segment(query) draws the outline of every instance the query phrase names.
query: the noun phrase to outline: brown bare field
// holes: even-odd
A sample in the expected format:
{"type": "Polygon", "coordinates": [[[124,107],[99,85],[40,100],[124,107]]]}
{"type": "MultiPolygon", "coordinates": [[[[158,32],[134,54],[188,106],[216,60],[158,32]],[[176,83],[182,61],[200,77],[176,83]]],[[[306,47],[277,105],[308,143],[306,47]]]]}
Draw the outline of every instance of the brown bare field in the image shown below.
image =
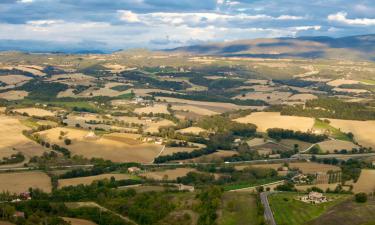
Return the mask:
{"type": "Polygon", "coordinates": [[[297,131],[307,131],[313,127],[314,123],[314,119],[306,117],[288,116],[284,116],[277,112],[256,112],[241,118],[235,119],[236,122],[243,123],[251,123],[257,125],[259,131],[264,132],[270,128],[278,128],[289,129],[297,131]]]}
{"type": "Polygon", "coordinates": [[[0,81],[9,85],[13,85],[24,82],[25,81],[31,80],[33,78],[22,75],[3,75],[5,76],[0,76],[0,81]]]}
{"type": "Polygon", "coordinates": [[[160,180],[161,180],[165,177],[167,177],[168,180],[175,180],[179,177],[182,177],[186,175],[187,173],[191,172],[196,171],[195,169],[191,168],[176,168],[178,169],[173,169],[161,171],[147,172],[146,172],[139,175],[149,179],[160,180]]]}
{"type": "Polygon", "coordinates": [[[11,91],[0,93],[0,98],[1,98],[11,101],[15,100],[19,100],[24,99],[24,97],[28,96],[28,92],[26,91],[21,91],[11,90],[11,91]]]}
{"type": "Polygon", "coordinates": [[[24,136],[22,133],[23,130],[28,130],[29,128],[20,123],[18,119],[11,117],[0,115],[0,138],[0,153],[1,157],[8,156],[11,154],[17,153],[13,149],[22,153],[29,157],[42,155],[44,151],[42,147],[24,136]]]}
{"type": "Polygon", "coordinates": [[[87,86],[95,84],[92,82],[96,79],[95,78],[81,73],[73,73],[71,74],[65,74],[53,75],[51,78],[47,79],[48,81],[61,83],[69,85],[82,85],[87,86]]]}
{"type": "Polygon", "coordinates": [[[84,177],[81,177],[65,179],[59,179],[58,181],[58,185],[61,189],[61,187],[72,186],[76,186],[82,184],[84,185],[88,185],[95,181],[100,180],[107,179],[111,179],[109,178],[113,177],[117,180],[130,179],[131,177],[130,175],[126,174],[102,174],[100,175],[84,177]]]}
{"type": "Polygon", "coordinates": [[[140,114],[147,114],[151,113],[156,114],[156,113],[165,114],[170,114],[167,108],[167,106],[166,104],[162,104],[156,103],[157,104],[153,104],[155,105],[140,108],[136,108],[134,111],[135,113],[140,114]]]}
{"type": "Polygon", "coordinates": [[[40,135],[48,141],[68,148],[74,155],[81,155],[88,158],[101,158],[114,161],[115,162],[134,162],[147,163],[152,162],[154,158],[158,155],[162,148],[162,145],[143,143],[138,139],[141,135],[124,133],[113,133],[104,135],[101,137],[96,137],[92,138],[87,135],[91,132],[85,130],[70,128],[54,128],[46,131],[39,132],[40,135]],[[66,133],[65,138],[68,138],[72,140],[72,144],[68,146],[65,146],[64,139],[59,139],[60,133],[61,131],[66,133]]]}
{"type": "Polygon", "coordinates": [[[208,155],[201,156],[196,158],[184,160],[176,160],[179,162],[203,162],[201,163],[208,162],[214,162],[219,161],[217,162],[222,162],[224,157],[230,157],[238,153],[234,151],[220,150],[216,152],[208,155]]]}
{"type": "Polygon", "coordinates": [[[120,117],[114,117],[114,119],[128,123],[143,124],[144,126],[143,125],[144,132],[148,132],[152,133],[159,132],[159,128],[164,127],[170,126],[174,126],[176,124],[171,121],[166,119],[159,119],[155,121],[154,121],[151,119],[134,117],[122,116],[120,117]]]}
{"type": "Polygon", "coordinates": [[[182,147],[166,147],[162,153],[161,156],[166,155],[170,155],[174,153],[181,152],[191,152],[200,148],[196,148],[182,147]]]}
{"type": "Polygon", "coordinates": [[[339,184],[335,183],[330,183],[332,184],[322,184],[306,185],[296,185],[295,188],[299,191],[306,191],[310,188],[315,187],[317,187],[323,190],[324,191],[325,191],[329,188],[330,190],[334,190],[337,186],[339,184]]]}
{"type": "Polygon", "coordinates": [[[359,146],[354,144],[354,143],[348,141],[336,140],[327,140],[329,141],[324,141],[317,144],[321,147],[320,148],[325,152],[327,151],[330,153],[334,153],[335,149],[339,151],[343,149],[350,150],[353,148],[358,148],[359,146]]]}
{"type": "Polygon", "coordinates": [[[64,220],[68,222],[72,225],[95,225],[97,224],[93,222],[88,220],[83,219],[71,218],[67,217],[63,217],[64,220]]]}
{"type": "Polygon", "coordinates": [[[48,116],[52,116],[56,115],[52,112],[44,109],[38,108],[21,108],[20,109],[16,109],[12,110],[14,111],[21,114],[26,113],[30,116],[41,116],[39,117],[48,116]]]}
{"type": "Polygon", "coordinates": [[[219,114],[219,113],[208,109],[197,106],[191,105],[177,105],[173,104],[172,107],[173,110],[180,111],[186,111],[195,113],[201,115],[206,116],[206,115],[210,116],[211,115],[215,115],[219,114]]]}
{"type": "Polygon", "coordinates": [[[182,129],[176,131],[176,132],[184,134],[192,134],[199,135],[201,133],[206,132],[208,131],[204,129],[199,127],[190,127],[182,129]]]}
{"type": "Polygon", "coordinates": [[[38,66],[32,65],[20,65],[13,68],[15,68],[16,69],[31,73],[36,76],[45,76],[46,74],[40,70],[43,70],[43,68],[38,66]]]}
{"type": "Polygon", "coordinates": [[[241,106],[230,103],[214,102],[197,101],[181,99],[168,97],[156,97],[156,99],[161,101],[165,101],[169,103],[176,103],[186,106],[184,105],[189,105],[206,109],[219,113],[220,113],[237,110],[242,109],[261,109],[264,107],[248,106],[241,106]]]}
{"type": "Polygon", "coordinates": [[[375,147],[375,121],[364,121],[346,120],[332,119],[328,119],[331,121],[330,125],[334,127],[339,129],[344,132],[352,132],[354,135],[354,139],[360,144],[367,147],[375,147]]]}
{"type": "Polygon", "coordinates": [[[262,145],[268,142],[266,141],[262,138],[254,138],[252,139],[248,141],[247,140],[247,144],[251,147],[262,145]]]}
{"type": "MultiPolygon", "coordinates": [[[[323,164],[308,162],[292,162],[294,163],[289,163],[289,168],[297,168],[301,170],[304,174],[312,174],[320,172],[325,173],[331,170],[336,171],[341,171],[340,167],[335,166],[331,165],[323,164]]],[[[266,164],[246,165],[236,166],[235,168],[240,170],[250,166],[258,168],[269,168],[277,170],[279,168],[283,166],[283,164],[281,163],[278,163],[274,164],[266,164]]]]}
{"type": "Polygon", "coordinates": [[[271,104],[278,104],[282,102],[284,100],[289,98],[292,94],[291,92],[286,92],[274,91],[272,92],[250,92],[246,94],[244,95],[246,96],[239,95],[232,98],[237,99],[247,100],[249,99],[252,100],[262,100],[271,104]]]}
{"type": "Polygon", "coordinates": [[[0,173],[0,180],[3,182],[0,182],[0,192],[4,191],[8,191],[12,193],[17,193],[17,194],[28,191],[30,187],[34,188],[38,188],[46,192],[50,192],[51,191],[51,187],[50,178],[45,173],[41,172],[19,172],[15,173],[0,173]]]}
{"type": "Polygon", "coordinates": [[[353,93],[358,94],[370,92],[370,91],[363,89],[355,89],[343,88],[339,88],[337,87],[333,89],[333,91],[340,92],[353,93]]]}
{"type": "Polygon", "coordinates": [[[354,193],[364,192],[366,193],[370,193],[375,192],[375,170],[373,170],[363,169],[358,180],[354,185],[353,190],[354,193]]]}
{"type": "Polygon", "coordinates": [[[311,100],[319,98],[315,95],[311,94],[296,94],[291,96],[290,96],[288,100],[293,101],[301,101],[306,102],[307,100],[311,100]]]}
{"type": "Polygon", "coordinates": [[[299,150],[302,151],[310,147],[313,144],[306,142],[302,141],[293,139],[284,139],[280,141],[280,144],[288,147],[292,149],[293,149],[295,144],[298,144],[299,150]]]}
{"type": "Polygon", "coordinates": [[[0,107],[0,113],[5,113],[6,109],[6,107],[0,107]]]}
{"type": "Polygon", "coordinates": [[[355,80],[339,79],[335,80],[334,80],[327,83],[328,85],[332,86],[337,87],[341,85],[348,84],[359,84],[360,82],[355,80]]]}
{"type": "MultiPolygon", "coordinates": [[[[276,88],[274,87],[272,87],[268,85],[255,85],[251,86],[250,88],[254,89],[255,92],[272,92],[276,90],[276,88]]],[[[249,87],[247,87],[245,88],[249,88],[249,87]]]]}

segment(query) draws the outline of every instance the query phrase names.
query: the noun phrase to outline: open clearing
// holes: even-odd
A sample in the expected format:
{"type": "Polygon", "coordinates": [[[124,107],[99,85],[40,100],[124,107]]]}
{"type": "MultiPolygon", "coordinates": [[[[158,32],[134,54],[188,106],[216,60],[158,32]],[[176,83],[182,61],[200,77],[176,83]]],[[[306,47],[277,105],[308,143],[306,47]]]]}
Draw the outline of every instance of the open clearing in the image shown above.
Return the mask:
{"type": "Polygon", "coordinates": [[[375,170],[371,170],[363,169],[358,180],[354,185],[353,192],[357,193],[361,192],[370,193],[375,192],[375,170]]]}
{"type": "Polygon", "coordinates": [[[316,218],[317,218],[328,210],[333,206],[345,200],[349,196],[343,195],[333,195],[331,194],[326,196],[332,201],[324,203],[318,204],[314,204],[306,203],[296,199],[299,195],[295,193],[278,193],[269,195],[269,202],[277,224],[297,225],[301,225],[316,218]]]}
{"type": "Polygon", "coordinates": [[[233,97],[234,99],[251,100],[262,100],[271,104],[279,104],[284,100],[289,98],[292,94],[291,92],[286,92],[274,91],[272,92],[250,92],[244,95],[240,95],[233,97]]]}
{"type": "Polygon", "coordinates": [[[13,154],[17,151],[21,152],[29,157],[42,155],[44,151],[42,147],[24,136],[22,133],[23,130],[28,130],[29,128],[20,123],[18,119],[11,117],[0,115],[0,138],[0,154],[2,157],[11,155],[4,155],[4,153],[9,154],[13,154]],[[15,149],[16,151],[12,150],[15,149]]]}
{"type": "Polygon", "coordinates": [[[151,113],[156,114],[160,113],[161,114],[170,114],[167,108],[167,105],[165,104],[157,104],[159,103],[155,104],[154,105],[140,108],[136,108],[134,111],[135,113],[140,114],[149,114],[151,113]]]}
{"type": "Polygon", "coordinates": [[[322,225],[320,224],[329,225],[371,225],[375,224],[375,199],[370,197],[366,203],[357,203],[352,200],[348,200],[334,206],[327,211],[322,215],[316,219],[315,219],[306,224],[309,225],[322,225]]]}
{"type": "Polygon", "coordinates": [[[306,117],[288,116],[284,116],[277,112],[255,112],[247,116],[235,119],[236,122],[243,123],[251,123],[257,125],[259,131],[264,132],[270,128],[280,128],[306,132],[312,128],[314,124],[314,119],[306,117]]]}
{"type": "MultiPolygon", "coordinates": [[[[309,162],[292,162],[294,163],[289,163],[289,167],[290,169],[294,168],[298,168],[300,170],[305,174],[314,174],[320,172],[325,173],[331,170],[334,171],[341,171],[340,167],[335,166],[326,164],[322,164],[309,162]]],[[[283,164],[281,163],[277,163],[273,164],[263,164],[247,165],[243,165],[235,166],[235,168],[240,170],[250,166],[252,167],[259,168],[269,168],[277,170],[279,168],[283,166],[283,164]]]]}
{"type": "Polygon", "coordinates": [[[294,95],[288,98],[290,99],[287,100],[294,101],[299,101],[306,102],[307,100],[311,100],[319,98],[315,95],[311,94],[296,94],[294,95]]]}
{"type": "Polygon", "coordinates": [[[222,113],[230,111],[238,110],[240,109],[261,108],[263,107],[245,106],[241,106],[230,103],[215,102],[197,101],[181,99],[177,98],[165,97],[156,97],[157,100],[165,101],[169,103],[177,103],[194,106],[210,110],[218,113],[222,113]]]}
{"type": "Polygon", "coordinates": [[[196,171],[195,169],[191,168],[179,168],[175,169],[171,169],[162,171],[149,172],[146,172],[139,175],[150,179],[158,180],[162,180],[165,178],[167,178],[167,180],[175,180],[179,177],[183,177],[184,176],[188,173],[191,172],[196,171]]]}
{"type": "Polygon", "coordinates": [[[219,113],[212,110],[207,109],[200,106],[188,105],[179,105],[173,104],[172,107],[173,110],[179,111],[192,112],[201,115],[206,116],[215,115],[219,114],[219,113]]]}
{"type": "Polygon", "coordinates": [[[81,177],[65,179],[59,179],[58,181],[59,187],[74,186],[82,184],[84,185],[88,185],[95,181],[100,180],[107,179],[111,179],[109,178],[113,177],[117,180],[120,180],[129,179],[133,177],[127,174],[102,174],[100,175],[84,177],[81,177]]]}
{"type": "Polygon", "coordinates": [[[21,108],[20,109],[16,109],[12,110],[14,111],[21,114],[27,113],[30,116],[37,116],[41,117],[46,116],[52,116],[56,115],[52,112],[44,109],[38,108],[21,108]]]}
{"type": "Polygon", "coordinates": [[[238,153],[235,151],[223,150],[219,150],[216,152],[208,155],[204,155],[196,158],[183,160],[176,160],[179,162],[198,162],[202,163],[209,162],[223,162],[223,158],[228,157],[230,157],[238,153]]]}
{"type": "Polygon", "coordinates": [[[31,80],[33,78],[22,75],[2,75],[4,76],[0,76],[0,81],[9,85],[13,85],[24,82],[25,81],[31,80]]]}
{"type": "Polygon", "coordinates": [[[97,224],[93,222],[88,220],[82,219],[73,218],[63,217],[64,220],[68,222],[72,225],[95,225],[97,224]]]}
{"type": "Polygon", "coordinates": [[[160,152],[163,146],[155,144],[143,143],[139,140],[140,135],[124,133],[116,133],[106,134],[101,137],[87,135],[91,132],[85,130],[70,128],[53,128],[39,133],[42,137],[51,143],[54,143],[68,148],[74,155],[81,155],[87,158],[101,158],[114,161],[115,162],[134,162],[147,163],[152,161],[160,152]],[[64,142],[64,138],[68,138],[72,140],[72,144],[68,146],[65,146],[64,142]],[[58,139],[61,131],[67,134],[62,139],[58,139]]]}
{"type": "Polygon", "coordinates": [[[239,224],[240,225],[255,225],[259,224],[260,219],[257,214],[257,208],[256,197],[249,193],[225,192],[222,197],[222,206],[219,212],[218,224],[221,225],[239,224]]]}
{"type": "Polygon", "coordinates": [[[6,92],[0,93],[0,98],[5,99],[11,101],[15,100],[19,100],[24,99],[27,95],[28,97],[28,92],[26,91],[20,91],[10,90],[12,91],[8,91],[6,92]]]}
{"type": "Polygon", "coordinates": [[[358,84],[361,82],[354,80],[338,79],[336,80],[334,80],[327,83],[328,85],[336,87],[343,85],[358,84]]]}
{"type": "Polygon", "coordinates": [[[175,131],[182,134],[190,134],[199,135],[201,133],[206,132],[208,131],[204,129],[199,127],[190,127],[182,129],[175,131]]]}
{"type": "Polygon", "coordinates": [[[51,186],[50,177],[48,177],[46,173],[40,172],[19,172],[17,173],[0,173],[0,180],[3,182],[0,182],[0,192],[4,191],[8,191],[11,193],[17,193],[17,194],[28,191],[30,187],[34,188],[38,188],[46,192],[50,192],[51,190],[51,186]]]}
{"type": "Polygon", "coordinates": [[[352,132],[354,135],[354,139],[360,144],[367,147],[375,147],[375,121],[364,121],[346,120],[332,119],[328,119],[331,121],[330,125],[334,127],[339,129],[344,132],[352,132]]]}
{"type": "Polygon", "coordinates": [[[360,147],[358,146],[353,143],[348,141],[336,140],[328,140],[316,144],[320,145],[319,146],[323,151],[324,152],[334,153],[335,150],[339,151],[344,149],[349,150],[353,150],[351,149],[356,148],[360,147]]]}

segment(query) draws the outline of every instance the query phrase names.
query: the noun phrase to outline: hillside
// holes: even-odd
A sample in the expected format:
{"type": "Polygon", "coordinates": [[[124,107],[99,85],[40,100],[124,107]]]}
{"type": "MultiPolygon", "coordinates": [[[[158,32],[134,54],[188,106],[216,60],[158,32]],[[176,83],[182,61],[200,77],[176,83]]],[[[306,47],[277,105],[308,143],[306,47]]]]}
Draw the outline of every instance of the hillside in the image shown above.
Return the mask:
{"type": "Polygon", "coordinates": [[[339,38],[323,37],[325,36],[317,37],[280,38],[269,38],[237,41],[221,43],[216,43],[188,46],[168,50],[166,51],[181,52],[185,52],[193,54],[208,55],[216,55],[232,57],[247,57],[270,58],[317,58],[359,60],[375,60],[375,35],[364,35],[360,36],[352,36],[339,38]]]}

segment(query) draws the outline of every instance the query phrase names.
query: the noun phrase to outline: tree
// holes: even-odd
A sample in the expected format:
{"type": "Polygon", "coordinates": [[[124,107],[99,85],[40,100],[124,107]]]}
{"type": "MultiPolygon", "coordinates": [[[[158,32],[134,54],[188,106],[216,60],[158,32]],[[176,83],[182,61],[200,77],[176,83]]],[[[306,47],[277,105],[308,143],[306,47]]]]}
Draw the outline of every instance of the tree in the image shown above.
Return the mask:
{"type": "Polygon", "coordinates": [[[70,145],[72,141],[70,140],[72,139],[68,139],[68,138],[64,140],[65,145],[70,145]]]}
{"type": "Polygon", "coordinates": [[[355,201],[359,203],[365,203],[367,201],[367,197],[366,193],[357,193],[355,196],[355,201]]]}

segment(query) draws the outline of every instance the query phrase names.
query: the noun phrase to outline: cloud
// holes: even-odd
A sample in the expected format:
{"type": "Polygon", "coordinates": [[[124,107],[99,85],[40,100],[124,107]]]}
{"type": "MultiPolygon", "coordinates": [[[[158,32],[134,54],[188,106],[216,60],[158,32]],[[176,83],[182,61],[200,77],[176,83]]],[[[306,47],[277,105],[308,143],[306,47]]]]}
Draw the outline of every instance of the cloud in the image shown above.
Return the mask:
{"type": "Polygon", "coordinates": [[[121,10],[117,11],[120,13],[120,20],[127,22],[132,23],[140,22],[140,18],[139,20],[138,15],[128,10],[121,10]]]}
{"type": "Polygon", "coordinates": [[[358,25],[367,26],[371,26],[375,25],[375,19],[363,18],[350,19],[346,16],[349,15],[345,12],[337,12],[339,13],[329,15],[328,18],[329,21],[337,22],[349,25],[358,25]]]}
{"type": "Polygon", "coordinates": [[[47,26],[51,25],[64,23],[64,21],[62,20],[33,20],[31,21],[27,21],[27,24],[34,26],[47,26]]]}

